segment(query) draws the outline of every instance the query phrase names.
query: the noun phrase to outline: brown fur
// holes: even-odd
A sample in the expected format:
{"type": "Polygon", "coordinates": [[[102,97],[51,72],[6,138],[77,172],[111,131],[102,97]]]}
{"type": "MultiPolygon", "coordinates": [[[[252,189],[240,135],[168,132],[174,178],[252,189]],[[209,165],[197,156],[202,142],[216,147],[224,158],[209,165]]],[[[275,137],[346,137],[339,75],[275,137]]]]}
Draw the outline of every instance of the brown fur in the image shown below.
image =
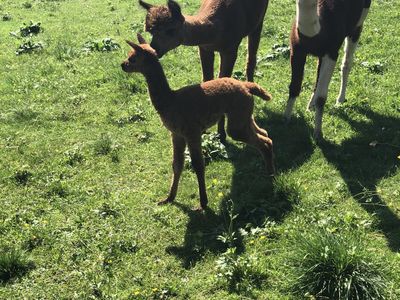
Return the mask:
{"type": "MultiPolygon", "coordinates": [[[[145,29],[151,33],[153,37],[151,47],[155,49],[160,57],[170,50],[182,45],[199,46],[204,82],[214,78],[214,52],[219,52],[221,59],[219,77],[230,77],[236,60],[239,44],[244,37],[248,36],[247,80],[253,82],[256,63],[256,56],[259,44],[263,21],[268,5],[268,0],[201,0],[201,7],[195,16],[183,16],[178,2],[168,0],[167,5],[153,6],[140,0],[139,4],[148,10],[145,29]]],[[[218,131],[223,142],[225,140],[224,121],[220,120],[218,131]]]]}
{"type": "Polygon", "coordinates": [[[139,36],[139,40],[143,44],[137,45],[132,42],[128,42],[133,48],[129,54],[129,58],[122,63],[121,67],[126,72],[141,72],[145,77],[147,82],[151,100],[166,128],[172,132],[173,154],[173,179],[169,195],[161,204],[171,202],[175,199],[179,180],[184,165],[184,152],[186,145],[188,146],[193,166],[198,179],[201,209],[205,208],[208,202],[205,185],[204,172],[204,163],[201,148],[201,136],[204,131],[217,123],[221,116],[226,115],[228,120],[227,132],[233,139],[244,142],[259,149],[265,160],[268,173],[274,175],[273,151],[272,141],[265,130],[258,127],[252,116],[254,103],[252,95],[256,95],[266,100],[270,100],[270,95],[257,84],[249,82],[243,82],[230,78],[222,78],[195,85],[185,87],[175,91],[171,90],[154,50],[139,36]]]}

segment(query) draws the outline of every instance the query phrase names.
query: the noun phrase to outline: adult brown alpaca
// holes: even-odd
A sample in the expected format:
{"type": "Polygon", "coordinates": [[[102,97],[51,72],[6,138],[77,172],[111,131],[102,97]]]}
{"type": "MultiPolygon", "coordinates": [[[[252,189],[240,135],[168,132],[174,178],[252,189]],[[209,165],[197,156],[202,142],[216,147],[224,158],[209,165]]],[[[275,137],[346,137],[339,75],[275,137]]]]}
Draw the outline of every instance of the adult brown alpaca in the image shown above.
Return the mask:
{"type": "Polygon", "coordinates": [[[227,132],[233,139],[244,142],[259,149],[266,163],[266,167],[269,174],[274,174],[272,141],[268,136],[265,130],[258,127],[254,120],[252,114],[254,104],[252,94],[270,101],[270,95],[255,83],[238,81],[231,78],[223,78],[205,82],[200,84],[185,87],[175,91],[171,90],[155,51],[145,41],[142,37],[138,35],[140,45],[127,41],[132,48],[127,59],[121,65],[124,72],[139,72],[145,76],[148,86],[151,101],[160,116],[163,123],[172,133],[173,153],[173,178],[169,196],[159,204],[171,202],[176,198],[179,179],[184,165],[184,151],[187,144],[190,154],[193,168],[197,176],[199,188],[201,210],[206,208],[208,201],[206,190],[204,173],[205,169],[201,148],[201,135],[208,128],[216,124],[222,115],[226,114],[228,121],[227,132]]]}
{"type": "MultiPolygon", "coordinates": [[[[139,0],[140,5],[147,10],[145,29],[153,35],[150,46],[157,52],[160,57],[170,50],[182,45],[199,46],[203,77],[203,81],[214,79],[214,52],[219,52],[221,60],[220,65],[219,77],[230,77],[236,60],[239,44],[244,37],[248,36],[247,81],[253,81],[256,64],[256,56],[259,44],[263,21],[268,5],[268,0],[202,0],[200,9],[195,16],[184,16],[178,3],[172,0],[167,1],[167,5],[155,6],[139,0]]],[[[224,121],[222,117],[218,126],[221,141],[225,141],[226,134],[224,128],[224,121]]]]}
{"type": "Polygon", "coordinates": [[[349,72],[351,68],[354,54],[362,29],[363,23],[368,13],[371,2],[371,0],[296,0],[297,4],[297,18],[293,25],[291,33],[291,63],[292,73],[291,82],[289,88],[289,98],[285,113],[285,117],[289,122],[295,101],[300,93],[304,70],[304,65],[306,60],[306,56],[310,54],[318,57],[318,67],[317,78],[313,94],[308,105],[308,109],[316,111],[315,122],[314,136],[317,140],[322,138],[322,118],[324,106],[327,98],[328,89],[341,45],[345,39],[345,52],[341,72],[342,77],[340,93],[337,99],[337,104],[344,102],[349,72]]]}

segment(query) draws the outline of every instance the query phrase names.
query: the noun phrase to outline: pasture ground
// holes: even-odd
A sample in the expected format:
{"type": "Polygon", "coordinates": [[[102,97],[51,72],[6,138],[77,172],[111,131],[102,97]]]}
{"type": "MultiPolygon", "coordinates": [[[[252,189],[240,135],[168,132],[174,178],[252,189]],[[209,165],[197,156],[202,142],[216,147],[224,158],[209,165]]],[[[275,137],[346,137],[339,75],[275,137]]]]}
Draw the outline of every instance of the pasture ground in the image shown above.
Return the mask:
{"type": "MultiPolygon", "coordinates": [[[[175,204],[161,207],[155,204],[167,194],[171,172],[171,149],[169,135],[149,101],[145,81],[141,75],[126,75],[119,68],[129,48],[123,41],[142,31],[145,13],[134,0],[99,1],[1,0],[0,8],[0,255],[12,249],[23,252],[29,263],[20,276],[5,280],[0,285],[0,299],[296,299],[290,290],[294,279],[291,265],[297,251],[296,234],[308,239],[321,229],[339,235],[352,232],[362,240],[366,251],[386,267],[387,299],[400,299],[400,107],[398,82],[400,77],[399,34],[400,1],[376,0],[367,19],[349,82],[347,102],[338,108],[334,106],[340,80],[338,64],[332,81],[323,124],[325,141],[318,145],[312,139],[313,115],[304,111],[315,80],[315,58],[308,59],[302,93],[296,105],[292,122],[285,126],[283,119],[290,74],[287,46],[291,20],[295,12],[295,0],[271,1],[264,24],[260,48],[256,81],[270,92],[274,99],[268,103],[256,99],[255,119],[268,130],[274,142],[278,175],[273,182],[264,175],[261,158],[255,150],[230,140],[226,150],[230,159],[212,161],[205,170],[211,209],[202,215],[190,209],[199,203],[196,176],[188,169],[184,172],[175,204]],[[30,21],[39,22],[42,32],[22,38],[19,28],[30,21]],[[25,48],[40,42],[43,48],[31,54],[15,54],[19,45],[31,41],[25,48]],[[96,46],[111,50],[114,41],[122,47],[113,51],[95,51],[96,46]],[[102,45],[103,38],[113,38],[102,45]]],[[[195,47],[181,47],[163,56],[162,63],[171,86],[177,88],[201,81],[199,58],[195,47]]],[[[247,47],[242,42],[234,76],[243,79],[247,47]]],[[[199,1],[181,0],[184,14],[197,11],[199,1]]]]}

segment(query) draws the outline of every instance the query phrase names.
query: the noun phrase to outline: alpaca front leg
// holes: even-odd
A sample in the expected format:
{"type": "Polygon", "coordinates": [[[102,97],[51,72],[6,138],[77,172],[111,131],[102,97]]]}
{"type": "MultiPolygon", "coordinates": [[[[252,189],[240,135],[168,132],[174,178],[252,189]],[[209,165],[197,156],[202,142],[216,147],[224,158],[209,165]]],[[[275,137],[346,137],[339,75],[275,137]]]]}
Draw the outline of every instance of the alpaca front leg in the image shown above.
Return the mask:
{"type": "Polygon", "coordinates": [[[291,118],[292,111],[297,97],[299,96],[301,89],[304,73],[304,67],[306,60],[306,54],[294,47],[292,50],[290,59],[291,63],[291,81],[289,87],[289,99],[288,99],[285,111],[285,118],[288,123],[291,118]]]}
{"type": "Polygon", "coordinates": [[[315,108],[316,112],[315,119],[314,137],[317,141],[322,138],[322,117],[325,103],[327,98],[329,85],[332,77],[336,62],[336,59],[332,59],[329,55],[325,55],[325,56],[321,58],[320,69],[316,89],[312,100],[315,104],[315,108]]]}
{"type": "Polygon", "coordinates": [[[172,134],[173,152],[173,165],[172,163],[173,171],[173,176],[169,194],[167,198],[163,200],[158,203],[160,205],[168,203],[173,202],[176,196],[178,188],[179,180],[183,169],[184,163],[184,152],[186,147],[186,143],[184,139],[178,135],[172,134]]]}
{"type": "Polygon", "coordinates": [[[208,199],[206,191],[205,178],[205,168],[204,161],[201,148],[201,134],[192,139],[187,141],[190,154],[193,168],[196,174],[198,180],[198,184],[200,200],[200,207],[198,210],[206,209],[208,203],[208,199]]]}
{"type": "Polygon", "coordinates": [[[211,80],[214,78],[214,58],[215,56],[213,51],[209,51],[199,47],[199,51],[202,69],[203,77],[203,82],[211,80]]]}
{"type": "Polygon", "coordinates": [[[259,45],[262,28],[263,23],[261,22],[258,26],[253,32],[249,34],[248,39],[248,52],[247,63],[246,72],[247,80],[251,82],[253,82],[257,59],[257,53],[259,45]]]}

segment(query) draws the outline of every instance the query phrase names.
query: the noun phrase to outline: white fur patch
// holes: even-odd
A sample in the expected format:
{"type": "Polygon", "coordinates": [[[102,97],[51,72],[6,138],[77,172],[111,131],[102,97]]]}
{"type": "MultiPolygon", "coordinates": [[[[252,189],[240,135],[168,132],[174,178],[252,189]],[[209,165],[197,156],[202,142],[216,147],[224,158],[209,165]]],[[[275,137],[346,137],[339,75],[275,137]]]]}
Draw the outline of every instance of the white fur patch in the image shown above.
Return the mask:
{"type": "Polygon", "coordinates": [[[315,122],[314,137],[318,138],[322,137],[322,121],[323,107],[316,105],[317,98],[327,98],[329,85],[332,77],[336,62],[336,61],[332,59],[327,55],[321,58],[321,63],[319,76],[316,89],[310,102],[309,101],[308,109],[315,107],[316,113],[315,118],[315,122]]]}
{"type": "Polygon", "coordinates": [[[348,77],[352,66],[354,54],[355,51],[358,43],[357,42],[353,42],[351,38],[347,37],[345,41],[345,51],[341,68],[341,85],[339,95],[336,101],[337,104],[343,103],[345,100],[346,90],[348,81],[348,77]]]}
{"type": "Polygon", "coordinates": [[[296,19],[296,25],[299,31],[304,35],[308,37],[312,37],[318,34],[321,28],[320,25],[318,14],[317,4],[317,0],[297,0],[296,19]]]}
{"type": "Polygon", "coordinates": [[[315,91],[310,100],[308,109],[313,110],[315,106],[316,99],[320,97],[322,97],[326,98],[328,93],[328,89],[332,76],[335,67],[336,61],[331,59],[328,55],[324,55],[326,56],[322,57],[321,62],[320,71],[317,84],[315,91]]]}
{"type": "Polygon", "coordinates": [[[289,97],[286,107],[285,112],[285,117],[286,121],[290,121],[291,117],[291,116],[296,99],[296,97],[289,97]]]}

